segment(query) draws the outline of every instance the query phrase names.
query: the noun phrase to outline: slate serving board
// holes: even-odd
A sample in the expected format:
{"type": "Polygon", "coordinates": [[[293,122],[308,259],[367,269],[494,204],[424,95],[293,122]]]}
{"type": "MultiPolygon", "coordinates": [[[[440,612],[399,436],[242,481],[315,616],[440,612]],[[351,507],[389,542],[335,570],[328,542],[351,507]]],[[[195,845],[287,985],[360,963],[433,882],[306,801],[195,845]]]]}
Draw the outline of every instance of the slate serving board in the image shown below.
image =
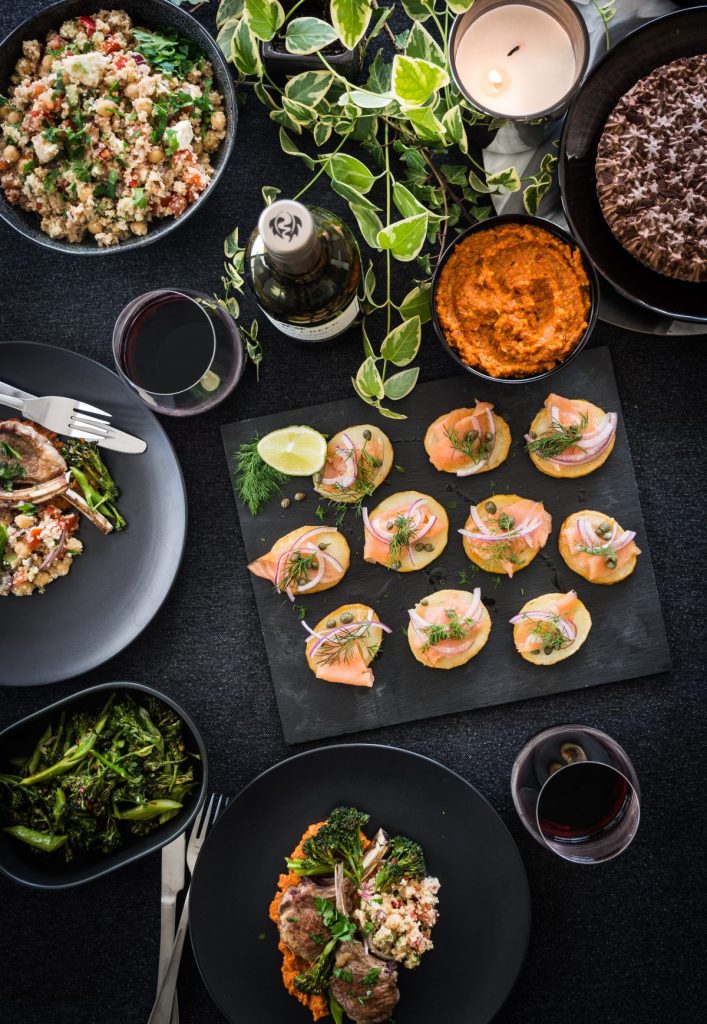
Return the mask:
{"type": "MultiPolygon", "coordinates": [[[[354,398],[242,421],[222,428],[229,471],[234,478],[234,454],[242,442],[296,422],[310,425],[329,435],[362,422],[379,423],[392,441],[398,466],[368,502],[369,510],[395,491],[413,489],[432,495],[447,507],[450,523],[449,543],[442,555],[424,570],[402,575],[362,561],[363,529],[360,517],[350,510],[341,528],[351,547],[351,568],[335,589],[299,599],[311,625],[342,603],[361,602],[371,605],[393,632],[385,637],[374,667],[375,681],[371,690],[318,681],[306,665],[304,653],[306,634],[288,599],[276,595],[267,580],[252,579],[286,743],[293,744],[398,723],[593,686],[670,670],[670,656],[618,393],[608,348],[587,350],[551,381],[517,386],[489,385],[465,375],[418,386],[413,395],[395,406],[409,415],[406,421],[386,420],[354,398]],[[619,416],[616,446],[605,466],[578,480],[556,480],[537,471],[525,452],[523,436],[551,390],[569,398],[584,398],[619,416]],[[470,506],[494,494],[511,493],[542,501],[554,520],[551,538],[531,565],[510,579],[472,571],[457,530],[464,526],[470,506]],[[493,623],[488,644],[466,666],[449,671],[427,669],[414,659],[402,630],[409,624],[407,609],[436,589],[479,587],[493,623]],[[508,458],[497,470],[463,479],[436,471],[421,445],[426,428],[437,416],[454,408],[473,405],[476,398],[490,402],[509,423],[514,441],[508,458]],[[593,585],[571,571],[558,553],[558,527],[571,512],[593,508],[617,518],[622,528],[635,530],[642,553],[633,576],[614,586],[593,585]],[[593,628],[579,653],[553,667],[534,666],[520,657],[514,647],[509,619],[532,597],[574,588],[593,616],[593,628]],[[467,572],[469,584],[460,584],[459,572],[467,572]]],[[[291,498],[301,489],[308,498],[283,510],[276,498],[256,518],[235,498],[249,562],[267,551],[280,536],[303,525],[317,525],[316,507],[325,505],[305,478],[294,478],[284,491],[291,498]]]]}

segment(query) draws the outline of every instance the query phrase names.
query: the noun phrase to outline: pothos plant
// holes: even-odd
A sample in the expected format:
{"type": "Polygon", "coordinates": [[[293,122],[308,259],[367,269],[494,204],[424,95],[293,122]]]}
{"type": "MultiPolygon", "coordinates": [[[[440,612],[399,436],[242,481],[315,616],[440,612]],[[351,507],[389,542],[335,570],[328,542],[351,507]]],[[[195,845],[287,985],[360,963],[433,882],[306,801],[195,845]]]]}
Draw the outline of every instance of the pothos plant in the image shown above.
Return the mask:
{"type": "MultiPolygon", "coordinates": [[[[347,203],[366,246],[380,255],[386,271],[379,282],[370,258],[364,275],[362,336],[364,359],[351,383],[361,399],[389,418],[406,418],[385,403],[402,399],[415,388],[420,368],[411,366],[420,346],[422,324],[430,319],[430,276],[451,232],[491,215],[493,193],[522,192],[525,210],[534,215],[551,183],[557,157],[547,154],[537,175],[522,177],[513,165],[490,175],[472,153],[471,136],[476,128],[494,129],[504,124],[475,110],[457,89],[449,74],[448,36],[453,17],[469,8],[473,0],[400,0],[406,26],[395,34],[388,23],[393,7],[380,7],[376,0],[330,0],[330,21],[297,14],[303,0],[290,4],[287,13],[279,0],[221,0],[216,16],[219,46],[237,70],[239,82],[251,88],[278,127],[282,152],[304,162],[312,178],[293,197],[299,199],[323,176],[347,203]],[[291,76],[283,88],[271,79],[260,58],[260,43],[279,37],[290,54],[318,55],[321,67],[291,76]],[[346,48],[355,48],[365,36],[374,52],[362,84],[350,83],[328,62],[325,50],[337,41],[346,48]],[[392,260],[416,265],[412,288],[400,297],[392,295],[392,260]]],[[[226,241],[225,306],[235,318],[240,314],[236,294],[243,286],[243,254],[236,231],[226,241]]],[[[256,323],[245,333],[251,358],[261,360],[256,323]]],[[[271,202],[280,191],[269,185],[262,190],[266,202],[271,202]]]]}

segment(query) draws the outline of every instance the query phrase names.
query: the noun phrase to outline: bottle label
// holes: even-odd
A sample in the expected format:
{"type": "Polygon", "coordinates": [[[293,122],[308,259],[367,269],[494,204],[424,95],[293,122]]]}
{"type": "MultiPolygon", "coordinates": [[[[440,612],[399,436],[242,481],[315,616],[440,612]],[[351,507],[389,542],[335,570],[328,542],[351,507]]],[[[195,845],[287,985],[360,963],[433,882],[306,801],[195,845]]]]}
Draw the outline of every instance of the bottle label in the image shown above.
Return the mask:
{"type": "Polygon", "coordinates": [[[320,325],[297,325],[283,322],[274,318],[261,307],[262,312],[280,332],[292,338],[304,340],[323,340],[337,336],[349,327],[355,320],[359,312],[359,304],[358,297],[354,297],[350,304],[332,320],[320,325]]]}

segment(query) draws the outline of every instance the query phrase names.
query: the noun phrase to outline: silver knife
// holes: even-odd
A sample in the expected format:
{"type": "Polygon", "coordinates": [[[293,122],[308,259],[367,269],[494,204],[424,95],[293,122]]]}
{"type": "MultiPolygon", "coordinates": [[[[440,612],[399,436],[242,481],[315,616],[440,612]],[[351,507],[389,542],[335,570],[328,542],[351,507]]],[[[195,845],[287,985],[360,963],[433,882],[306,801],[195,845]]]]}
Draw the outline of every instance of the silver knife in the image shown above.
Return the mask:
{"type": "MultiPolygon", "coordinates": [[[[185,836],[183,832],[179,837],[162,849],[161,916],[160,942],[157,991],[159,992],[165,973],[170,962],[175,935],[176,917],[176,899],[179,892],[185,887],[185,836]]],[[[178,1024],[179,1020],[176,991],[171,1013],[170,1024],[178,1024]]]]}
{"type": "MultiPolygon", "coordinates": [[[[147,443],[141,439],[118,429],[107,423],[105,428],[106,436],[96,441],[100,447],[128,454],[141,454],[147,449],[147,443]]],[[[0,405],[2,405],[2,395],[25,402],[34,399],[36,396],[4,383],[0,381],[0,405]]],[[[28,410],[21,410],[26,417],[42,424],[42,420],[34,416],[28,410]]],[[[14,404],[10,408],[15,408],[14,404]]]]}

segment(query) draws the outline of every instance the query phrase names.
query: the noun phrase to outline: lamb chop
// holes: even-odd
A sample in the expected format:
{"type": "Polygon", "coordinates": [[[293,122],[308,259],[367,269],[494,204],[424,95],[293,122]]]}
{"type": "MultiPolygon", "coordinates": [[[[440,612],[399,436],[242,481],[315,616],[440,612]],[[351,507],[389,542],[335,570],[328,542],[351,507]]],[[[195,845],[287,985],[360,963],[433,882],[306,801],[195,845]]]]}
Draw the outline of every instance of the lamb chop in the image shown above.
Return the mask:
{"type": "Polygon", "coordinates": [[[73,489],[71,473],[64,458],[47,436],[30,424],[19,420],[0,421],[0,467],[16,471],[14,477],[8,475],[11,487],[0,477],[0,507],[15,508],[23,502],[38,504],[57,499],[57,506],[65,508],[72,505],[104,533],[110,533],[113,527],[109,520],[98,510],[91,508],[83,496],[73,489]]]}
{"type": "MultiPolygon", "coordinates": [[[[283,896],[279,910],[279,926],[280,938],[289,949],[297,955],[310,962],[315,961],[331,937],[330,930],[323,925],[322,917],[315,907],[315,899],[324,899],[336,902],[336,889],[334,880],[317,882],[310,878],[305,878],[299,884],[288,889],[283,896]]],[[[352,907],[354,889],[348,880],[343,883],[343,899],[348,913],[352,907]]]]}
{"type": "Polygon", "coordinates": [[[358,941],[342,942],[335,957],[335,972],[331,982],[331,991],[349,1018],[357,1024],[378,1024],[389,1020],[400,996],[397,984],[397,968],[394,963],[384,962],[365,952],[363,945],[358,941]]]}

